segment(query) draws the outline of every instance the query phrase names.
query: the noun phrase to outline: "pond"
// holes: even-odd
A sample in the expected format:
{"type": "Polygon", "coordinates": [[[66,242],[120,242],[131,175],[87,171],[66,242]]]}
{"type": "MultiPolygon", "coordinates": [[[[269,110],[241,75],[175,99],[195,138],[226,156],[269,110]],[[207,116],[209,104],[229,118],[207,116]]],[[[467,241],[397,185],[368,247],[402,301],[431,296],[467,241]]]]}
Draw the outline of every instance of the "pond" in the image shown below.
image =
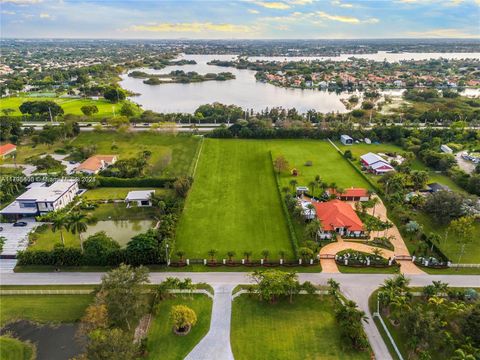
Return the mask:
{"type": "Polygon", "coordinates": [[[93,225],[89,225],[83,237],[86,239],[89,236],[101,231],[105,231],[107,235],[111,237],[116,241],[123,247],[130,241],[132,237],[138,234],[146,232],[149,229],[155,227],[155,222],[151,220],[108,220],[106,221],[99,221],[93,225]]]}
{"type": "MultiPolygon", "coordinates": [[[[347,110],[341,100],[350,97],[348,93],[337,94],[324,91],[308,89],[288,89],[257,81],[255,77],[255,71],[207,65],[212,59],[225,60],[235,59],[237,55],[182,55],[181,59],[195,60],[197,65],[169,66],[161,70],[145,69],[134,69],[153,74],[167,74],[174,70],[195,71],[201,74],[209,73],[230,72],[236,76],[235,80],[221,81],[210,81],[184,84],[172,83],[157,85],[148,85],[143,83],[143,79],[133,78],[124,73],[120,84],[123,88],[138,94],[130,99],[142,106],[144,110],[152,110],[158,112],[172,112],[193,113],[199,105],[208,103],[219,102],[226,104],[234,104],[246,109],[252,109],[257,111],[273,107],[295,108],[301,112],[313,109],[323,112],[346,112],[347,110]]],[[[466,58],[480,58],[480,53],[394,53],[380,52],[376,54],[367,54],[355,55],[345,54],[338,57],[251,57],[250,60],[312,60],[317,59],[348,60],[351,56],[380,61],[395,61],[412,59],[445,58],[451,59],[466,58]]]]}
{"type": "Polygon", "coordinates": [[[37,346],[37,360],[67,360],[79,355],[83,352],[83,347],[76,337],[76,333],[78,325],[74,324],[46,325],[38,325],[28,321],[23,320],[8,324],[1,329],[0,334],[11,333],[13,337],[17,338],[23,341],[29,341],[37,346]]]}

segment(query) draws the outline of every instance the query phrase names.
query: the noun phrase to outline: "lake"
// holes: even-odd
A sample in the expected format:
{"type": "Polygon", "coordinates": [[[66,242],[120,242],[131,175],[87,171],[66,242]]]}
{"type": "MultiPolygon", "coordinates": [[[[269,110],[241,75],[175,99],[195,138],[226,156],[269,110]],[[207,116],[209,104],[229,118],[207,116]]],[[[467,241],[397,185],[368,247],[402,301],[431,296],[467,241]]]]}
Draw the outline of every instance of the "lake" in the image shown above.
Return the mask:
{"type": "Polygon", "coordinates": [[[153,228],[155,224],[152,220],[109,220],[105,221],[99,221],[93,225],[89,225],[84,236],[85,240],[89,236],[101,231],[105,231],[107,235],[111,237],[120,244],[121,247],[124,247],[130,241],[133,236],[146,232],[148,229],[153,228]]]}
{"type": "MultiPolygon", "coordinates": [[[[169,66],[161,70],[145,69],[134,69],[153,74],[167,74],[174,70],[194,71],[200,74],[226,72],[232,72],[237,78],[233,80],[223,81],[211,81],[185,84],[173,83],[157,85],[148,85],[143,83],[143,79],[136,79],[123,74],[120,84],[123,88],[141,95],[129,98],[142,106],[144,110],[152,110],[158,112],[173,112],[192,113],[202,104],[217,102],[237,105],[245,109],[252,109],[256,111],[274,107],[295,108],[301,112],[313,109],[324,113],[331,112],[338,112],[343,113],[347,111],[341,100],[350,97],[349,93],[336,94],[318,90],[306,89],[288,89],[257,81],[254,76],[256,71],[206,65],[212,59],[227,60],[235,59],[237,55],[182,55],[181,59],[195,60],[197,65],[169,66]]],[[[382,61],[416,60],[441,57],[449,59],[470,58],[480,58],[480,53],[392,53],[380,52],[376,54],[365,54],[355,55],[347,54],[337,57],[251,57],[250,60],[275,60],[279,61],[290,60],[347,60],[352,56],[360,58],[382,61]]]]}

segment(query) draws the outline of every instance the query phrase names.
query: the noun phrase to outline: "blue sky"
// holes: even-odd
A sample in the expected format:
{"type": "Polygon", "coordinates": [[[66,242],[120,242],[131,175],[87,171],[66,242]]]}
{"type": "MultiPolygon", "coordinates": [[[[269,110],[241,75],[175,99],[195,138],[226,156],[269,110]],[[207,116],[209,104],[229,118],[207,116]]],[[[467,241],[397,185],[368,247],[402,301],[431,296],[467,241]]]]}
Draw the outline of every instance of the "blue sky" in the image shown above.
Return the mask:
{"type": "Polygon", "coordinates": [[[84,1],[80,0],[0,0],[1,28],[2,37],[91,38],[149,38],[153,39],[184,38],[209,39],[312,38],[334,39],[341,38],[480,38],[480,0],[271,0],[254,0],[218,1],[194,0],[166,1],[142,0],[121,1],[111,0],[84,1]]]}

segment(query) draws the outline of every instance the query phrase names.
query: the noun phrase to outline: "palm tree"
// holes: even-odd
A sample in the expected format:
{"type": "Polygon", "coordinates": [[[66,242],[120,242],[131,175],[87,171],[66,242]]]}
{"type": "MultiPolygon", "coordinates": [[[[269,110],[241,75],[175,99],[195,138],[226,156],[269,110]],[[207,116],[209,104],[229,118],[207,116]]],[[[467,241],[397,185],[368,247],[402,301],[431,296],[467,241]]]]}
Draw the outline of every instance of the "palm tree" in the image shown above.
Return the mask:
{"type": "Polygon", "coordinates": [[[295,192],[295,188],[298,183],[297,180],[293,179],[289,181],[289,183],[292,188],[292,191],[295,192]]]}
{"type": "Polygon", "coordinates": [[[181,250],[178,250],[176,253],[176,255],[180,258],[180,262],[183,262],[183,259],[185,255],[185,252],[181,250]]]}
{"type": "Polygon", "coordinates": [[[229,259],[229,262],[232,262],[232,258],[236,255],[235,251],[229,251],[228,250],[227,255],[229,259]]]}
{"type": "Polygon", "coordinates": [[[381,257],[383,255],[383,251],[382,250],[378,248],[374,248],[372,251],[372,254],[378,257],[381,257]]]}
{"type": "Polygon", "coordinates": [[[266,261],[268,260],[269,253],[270,254],[269,250],[266,249],[261,252],[261,253],[265,262],[266,261]]]}
{"type": "Polygon", "coordinates": [[[375,216],[375,213],[376,205],[380,202],[378,197],[372,197],[371,200],[370,200],[373,207],[372,214],[372,216],[375,216]]]}
{"type": "Polygon", "coordinates": [[[67,221],[66,225],[66,229],[72,233],[72,234],[76,234],[78,233],[80,241],[80,245],[83,253],[83,243],[81,234],[87,230],[87,223],[88,219],[86,215],[82,213],[78,212],[76,212],[69,215],[67,221]]]}
{"type": "Polygon", "coordinates": [[[213,249],[212,249],[208,251],[208,255],[211,257],[211,261],[214,262],[214,258],[217,252],[217,250],[213,249]]]}
{"type": "Polygon", "coordinates": [[[62,243],[65,246],[63,231],[65,228],[67,224],[67,218],[62,214],[57,214],[57,215],[53,217],[51,226],[53,232],[59,231],[62,243]]]}
{"type": "Polygon", "coordinates": [[[309,187],[311,188],[311,192],[312,196],[315,196],[315,188],[317,185],[318,184],[314,181],[310,181],[312,182],[309,182],[309,187]]]}
{"type": "Polygon", "coordinates": [[[247,264],[249,261],[250,257],[252,254],[252,252],[250,251],[244,251],[243,255],[245,256],[247,264]]]}
{"type": "Polygon", "coordinates": [[[286,186],[285,186],[283,187],[282,188],[282,192],[286,195],[290,192],[290,188],[286,186]]]}
{"type": "Polygon", "coordinates": [[[279,254],[280,258],[283,260],[285,258],[286,252],[287,251],[281,250],[280,249],[279,254]]]}

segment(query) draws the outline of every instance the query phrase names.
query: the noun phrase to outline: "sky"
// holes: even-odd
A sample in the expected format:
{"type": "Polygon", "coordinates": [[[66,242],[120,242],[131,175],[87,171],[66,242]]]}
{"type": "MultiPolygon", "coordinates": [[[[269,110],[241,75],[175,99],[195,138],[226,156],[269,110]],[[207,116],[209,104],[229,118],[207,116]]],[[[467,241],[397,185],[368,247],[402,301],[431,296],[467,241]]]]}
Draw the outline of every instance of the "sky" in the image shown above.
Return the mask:
{"type": "Polygon", "coordinates": [[[237,0],[233,1],[211,0],[179,0],[175,1],[149,0],[98,0],[94,1],[72,0],[0,0],[0,29],[2,38],[115,38],[138,39],[320,39],[401,38],[480,38],[480,0],[237,0]]]}

